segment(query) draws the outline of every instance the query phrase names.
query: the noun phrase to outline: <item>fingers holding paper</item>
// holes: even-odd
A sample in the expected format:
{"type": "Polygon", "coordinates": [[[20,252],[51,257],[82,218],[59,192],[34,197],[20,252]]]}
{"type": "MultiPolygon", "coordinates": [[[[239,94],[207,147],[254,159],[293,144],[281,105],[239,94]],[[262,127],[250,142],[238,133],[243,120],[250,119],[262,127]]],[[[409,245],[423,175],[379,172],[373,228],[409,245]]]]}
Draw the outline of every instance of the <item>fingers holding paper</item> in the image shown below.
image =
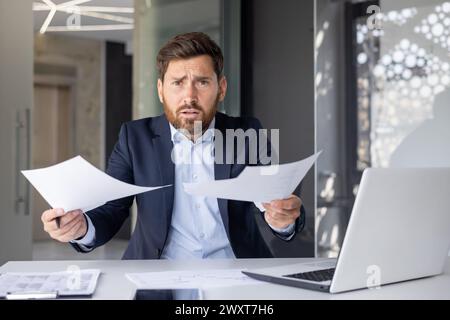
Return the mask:
{"type": "Polygon", "coordinates": [[[298,197],[294,195],[287,197],[289,198],[278,200],[274,200],[269,203],[263,203],[263,206],[266,210],[264,214],[265,219],[268,224],[274,227],[282,229],[285,228],[296,221],[296,220],[300,215],[300,209],[302,204],[302,200],[298,197]]]}
{"type": "Polygon", "coordinates": [[[52,238],[61,242],[68,242],[75,239],[82,237],[86,234],[87,230],[87,225],[86,220],[82,211],[80,210],[76,210],[65,213],[63,209],[51,209],[46,211],[42,214],[41,219],[43,223],[44,229],[52,238]]]}

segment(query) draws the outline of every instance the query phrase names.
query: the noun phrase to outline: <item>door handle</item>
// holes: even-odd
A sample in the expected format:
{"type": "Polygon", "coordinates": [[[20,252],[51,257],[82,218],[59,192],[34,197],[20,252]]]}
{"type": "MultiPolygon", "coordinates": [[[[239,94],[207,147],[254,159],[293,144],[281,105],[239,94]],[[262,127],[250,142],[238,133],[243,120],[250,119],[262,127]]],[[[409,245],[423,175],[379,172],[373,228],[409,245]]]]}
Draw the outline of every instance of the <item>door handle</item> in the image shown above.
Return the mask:
{"type": "Polygon", "coordinates": [[[30,168],[31,137],[30,126],[30,109],[22,109],[16,111],[15,118],[15,193],[14,205],[16,214],[30,215],[30,188],[20,171],[30,168]]]}

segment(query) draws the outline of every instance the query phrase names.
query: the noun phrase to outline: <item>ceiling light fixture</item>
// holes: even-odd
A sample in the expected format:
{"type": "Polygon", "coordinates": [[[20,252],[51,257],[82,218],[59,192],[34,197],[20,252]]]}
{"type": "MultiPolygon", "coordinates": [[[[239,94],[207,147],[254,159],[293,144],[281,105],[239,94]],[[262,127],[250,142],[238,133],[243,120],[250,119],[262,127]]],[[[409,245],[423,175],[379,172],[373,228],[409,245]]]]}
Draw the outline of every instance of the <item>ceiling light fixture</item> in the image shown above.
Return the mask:
{"type": "Polygon", "coordinates": [[[129,30],[133,28],[134,19],[118,15],[108,14],[109,13],[134,13],[134,8],[122,7],[110,7],[88,6],[77,6],[81,4],[92,1],[93,0],[72,0],[60,4],[56,4],[50,0],[40,0],[44,3],[36,2],[33,3],[33,11],[50,11],[41,28],[39,33],[43,34],[46,32],[77,31],[89,31],[112,30],[129,30]],[[108,25],[99,25],[79,26],[75,28],[68,26],[50,26],[51,23],[57,11],[71,14],[75,13],[84,16],[107,20],[123,23],[124,24],[108,25]]]}
{"type": "Polygon", "coordinates": [[[67,2],[63,3],[62,3],[58,5],[57,6],[58,9],[61,9],[73,6],[75,6],[92,1],[93,0],[74,0],[70,1],[67,2]]]}
{"type": "Polygon", "coordinates": [[[112,25],[97,25],[81,26],[74,28],[72,28],[64,26],[54,26],[48,27],[48,32],[57,32],[78,31],[99,31],[120,30],[130,30],[134,28],[134,26],[129,24],[114,24],[112,25]]]}
{"type": "Polygon", "coordinates": [[[134,13],[134,8],[126,7],[108,7],[90,6],[81,6],[77,7],[79,8],[81,12],[92,12],[90,11],[101,12],[120,13],[134,13]]]}
{"type": "Polygon", "coordinates": [[[53,18],[56,12],[56,5],[50,0],[43,0],[43,1],[50,9],[50,11],[42,26],[40,30],[40,33],[43,34],[45,33],[53,18]]]}
{"type": "Polygon", "coordinates": [[[72,8],[68,8],[59,10],[57,11],[62,11],[67,13],[70,14],[76,13],[81,15],[84,16],[113,21],[129,24],[133,24],[134,23],[134,19],[121,16],[104,13],[85,11],[85,12],[77,10],[79,9],[77,8],[72,8]]]}
{"type": "MultiPolygon", "coordinates": [[[[82,12],[97,12],[118,13],[129,13],[131,14],[135,12],[134,8],[130,7],[106,7],[94,6],[77,6],[77,9],[82,12]]],[[[52,9],[49,6],[44,3],[34,2],[33,5],[33,11],[48,11],[52,9]]]]}

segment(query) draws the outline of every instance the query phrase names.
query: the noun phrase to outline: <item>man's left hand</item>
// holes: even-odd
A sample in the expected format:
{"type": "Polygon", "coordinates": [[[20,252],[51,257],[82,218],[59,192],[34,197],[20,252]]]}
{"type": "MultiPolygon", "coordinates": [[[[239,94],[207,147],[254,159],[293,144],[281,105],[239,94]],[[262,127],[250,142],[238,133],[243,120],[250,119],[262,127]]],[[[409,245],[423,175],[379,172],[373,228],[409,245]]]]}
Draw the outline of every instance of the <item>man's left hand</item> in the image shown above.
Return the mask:
{"type": "Polygon", "coordinates": [[[274,200],[269,203],[263,203],[263,206],[266,210],[264,216],[267,223],[273,227],[282,229],[295,222],[295,221],[300,215],[300,209],[302,204],[302,200],[298,197],[294,195],[292,195],[287,198],[280,200],[274,200]]]}

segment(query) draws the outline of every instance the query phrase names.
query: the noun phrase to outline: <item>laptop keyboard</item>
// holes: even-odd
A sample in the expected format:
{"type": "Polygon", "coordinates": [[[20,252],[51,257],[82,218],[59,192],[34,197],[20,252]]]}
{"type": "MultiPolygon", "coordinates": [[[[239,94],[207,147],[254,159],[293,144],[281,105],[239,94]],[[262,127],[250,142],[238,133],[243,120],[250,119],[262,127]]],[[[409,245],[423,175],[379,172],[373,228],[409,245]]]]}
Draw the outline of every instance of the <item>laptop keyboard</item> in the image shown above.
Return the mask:
{"type": "Polygon", "coordinates": [[[316,282],[320,282],[332,280],[335,269],[336,268],[329,268],[331,269],[326,269],[308,272],[298,273],[286,275],[283,276],[297,279],[307,280],[316,282]]]}

